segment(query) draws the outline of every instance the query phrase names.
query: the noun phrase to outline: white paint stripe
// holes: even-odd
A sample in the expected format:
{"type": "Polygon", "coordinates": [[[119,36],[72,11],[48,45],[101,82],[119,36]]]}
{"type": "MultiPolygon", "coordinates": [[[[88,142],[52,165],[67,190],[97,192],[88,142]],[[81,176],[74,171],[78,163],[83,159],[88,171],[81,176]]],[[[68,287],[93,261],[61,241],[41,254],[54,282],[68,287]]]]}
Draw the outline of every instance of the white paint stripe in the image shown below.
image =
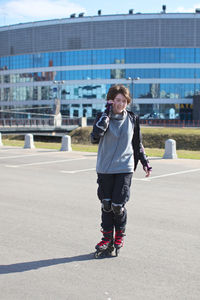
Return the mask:
{"type": "Polygon", "coordinates": [[[8,159],[19,158],[28,157],[37,156],[37,154],[32,154],[30,155],[22,155],[10,156],[0,157],[1,161],[3,159],[8,159]]]}
{"type": "MultiPolygon", "coordinates": [[[[133,180],[140,181],[151,181],[153,179],[159,178],[172,176],[182,174],[194,172],[200,171],[200,169],[194,169],[190,170],[183,171],[172,173],[166,174],[145,178],[133,178],[133,180]]],[[[84,169],[69,171],[63,170],[59,171],[62,173],[73,174],[81,172],[93,171],[97,169],[93,168],[89,168],[91,169],[84,169]]]]}
{"type": "Polygon", "coordinates": [[[150,181],[150,178],[133,178],[133,182],[134,180],[139,181],[150,181]]]}
{"type": "Polygon", "coordinates": [[[10,159],[17,158],[30,157],[44,155],[55,154],[59,153],[60,154],[64,152],[55,151],[51,151],[53,152],[44,152],[32,154],[20,155],[10,156],[6,156],[0,157],[0,159],[8,159],[12,158],[10,159]]]}
{"type": "Polygon", "coordinates": [[[0,146],[0,153],[8,152],[9,151],[10,153],[10,150],[15,150],[13,151],[18,150],[22,148],[17,147],[13,149],[8,148],[10,149],[2,149],[0,146]]]}
{"type": "Polygon", "coordinates": [[[91,168],[89,169],[85,169],[77,170],[69,171],[63,170],[59,172],[63,173],[73,174],[81,172],[93,171],[97,169],[95,168],[91,168]]]}
{"type": "Polygon", "coordinates": [[[190,170],[183,171],[172,173],[166,174],[155,176],[151,176],[148,178],[134,178],[134,180],[143,181],[152,181],[150,180],[160,178],[167,177],[177,175],[189,173],[196,172],[200,171],[200,169],[192,169],[190,170]]]}
{"type": "Polygon", "coordinates": [[[12,168],[17,168],[19,166],[15,165],[5,165],[5,167],[12,168]]]}
{"type": "Polygon", "coordinates": [[[155,179],[165,177],[177,175],[189,173],[196,172],[200,171],[200,167],[199,169],[194,169],[183,171],[173,173],[165,174],[157,176],[150,177],[149,179],[152,180],[150,179],[155,179]]]}
{"type": "Polygon", "coordinates": [[[147,178],[133,178],[133,182],[134,180],[139,181],[149,181],[149,182],[153,179],[161,178],[166,177],[177,175],[189,173],[196,172],[200,171],[200,169],[192,169],[190,170],[183,171],[172,173],[166,174],[155,176],[151,176],[147,178]]]}
{"type": "Polygon", "coordinates": [[[57,163],[68,162],[72,161],[83,160],[87,158],[76,158],[74,159],[59,160],[53,161],[47,161],[43,162],[31,163],[27,164],[15,165],[5,165],[5,167],[17,168],[21,167],[32,166],[40,165],[51,164],[57,163]]]}

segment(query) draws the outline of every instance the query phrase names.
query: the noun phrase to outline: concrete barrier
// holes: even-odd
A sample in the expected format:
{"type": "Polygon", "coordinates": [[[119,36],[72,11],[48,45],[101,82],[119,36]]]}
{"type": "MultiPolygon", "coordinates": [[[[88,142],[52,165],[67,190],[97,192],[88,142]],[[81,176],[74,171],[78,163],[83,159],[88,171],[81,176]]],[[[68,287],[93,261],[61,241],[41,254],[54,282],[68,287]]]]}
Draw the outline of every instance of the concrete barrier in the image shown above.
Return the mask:
{"type": "Polygon", "coordinates": [[[25,140],[24,147],[25,149],[29,149],[27,148],[32,149],[36,147],[34,145],[33,134],[26,134],[25,136],[25,140]]]}
{"type": "Polygon", "coordinates": [[[71,136],[68,135],[64,135],[62,138],[62,143],[60,151],[72,151],[71,144],[71,136]]]}
{"type": "Polygon", "coordinates": [[[165,141],[165,152],[163,158],[164,159],[175,159],[177,158],[176,147],[176,141],[172,139],[169,139],[165,141]]]}
{"type": "Polygon", "coordinates": [[[80,122],[79,126],[82,127],[87,127],[87,118],[86,117],[82,117],[81,119],[80,117],[80,122]]]}
{"type": "Polygon", "coordinates": [[[2,139],[2,134],[0,132],[0,146],[3,146],[2,139]]]}

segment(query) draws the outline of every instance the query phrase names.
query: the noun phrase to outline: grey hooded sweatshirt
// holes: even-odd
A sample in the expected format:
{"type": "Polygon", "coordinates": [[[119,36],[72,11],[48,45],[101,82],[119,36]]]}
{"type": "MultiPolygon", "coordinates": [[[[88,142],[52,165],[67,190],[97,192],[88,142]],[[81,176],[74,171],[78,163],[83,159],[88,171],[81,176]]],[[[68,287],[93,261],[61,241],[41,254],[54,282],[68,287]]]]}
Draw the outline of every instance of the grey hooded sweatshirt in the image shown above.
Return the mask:
{"type": "Polygon", "coordinates": [[[122,173],[129,173],[133,172],[134,168],[134,160],[132,142],[134,129],[133,124],[128,116],[127,111],[125,111],[121,114],[116,115],[112,113],[110,119],[109,126],[105,134],[100,139],[98,151],[97,163],[96,168],[97,173],[109,174],[122,173]]]}

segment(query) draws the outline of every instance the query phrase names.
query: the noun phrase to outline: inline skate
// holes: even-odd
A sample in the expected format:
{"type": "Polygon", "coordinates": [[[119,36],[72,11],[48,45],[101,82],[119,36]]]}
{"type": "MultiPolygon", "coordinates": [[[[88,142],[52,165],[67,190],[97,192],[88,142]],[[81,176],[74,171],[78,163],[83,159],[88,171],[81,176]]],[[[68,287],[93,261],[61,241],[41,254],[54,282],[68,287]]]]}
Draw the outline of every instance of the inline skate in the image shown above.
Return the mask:
{"type": "Polygon", "coordinates": [[[116,230],[115,235],[114,243],[115,253],[117,257],[120,251],[121,247],[123,247],[124,243],[125,230],[116,230]]]}
{"type": "Polygon", "coordinates": [[[95,248],[96,250],[95,255],[94,253],[95,258],[102,258],[112,256],[112,252],[114,251],[113,240],[113,231],[103,231],[102,229],[103,236],[101,241],[97,244],[95,248]]]}

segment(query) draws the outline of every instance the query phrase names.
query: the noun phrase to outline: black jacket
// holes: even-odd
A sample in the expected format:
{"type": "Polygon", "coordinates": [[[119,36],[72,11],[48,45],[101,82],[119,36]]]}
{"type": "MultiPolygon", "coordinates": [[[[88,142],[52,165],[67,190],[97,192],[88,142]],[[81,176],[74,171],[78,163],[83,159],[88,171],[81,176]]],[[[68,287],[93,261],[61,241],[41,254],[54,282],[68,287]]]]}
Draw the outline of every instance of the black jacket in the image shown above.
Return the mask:
{"type": "MultiPolygon", "coordinates": [[[[143,167],[149,167],[149,162],[146,156],[143,145],[142,144],[142,136],[140,130],[139,117],[132,112],[128,111],[127,110],[128,116],[134,127],[134,132],[132,140],[132,144],[134,155],[134,172],[136,169],[139,161],[142,163],[143,167]]],[[[94,144],[98,144],[101,137],[105,134],[106,134],[106,130],[104,132],[97,127],[96,124],[100,118],[102,114],[103,113],[98,113],[95,121],[93,126],[93,130],[91,134],[91,142],[94,144]]]]}

